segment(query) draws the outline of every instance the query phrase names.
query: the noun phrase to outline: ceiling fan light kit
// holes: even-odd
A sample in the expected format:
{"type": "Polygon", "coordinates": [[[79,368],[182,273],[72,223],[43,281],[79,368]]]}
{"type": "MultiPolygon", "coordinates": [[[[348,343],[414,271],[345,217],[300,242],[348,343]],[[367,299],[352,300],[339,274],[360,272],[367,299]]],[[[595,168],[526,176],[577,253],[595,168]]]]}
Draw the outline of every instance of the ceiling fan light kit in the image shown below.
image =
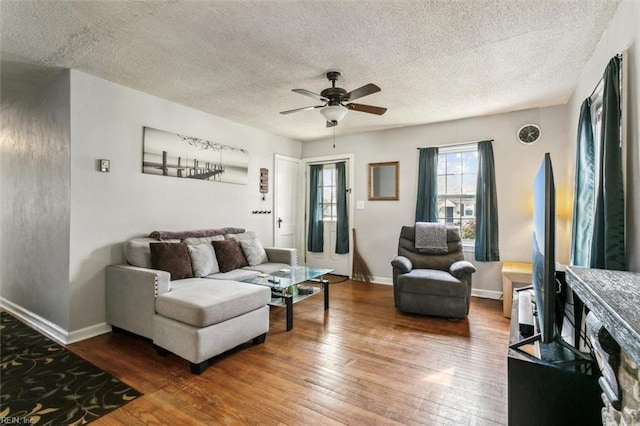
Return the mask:
{"type": "Polygon", "coordinates": [[[326,120],[326,127],[333,127],[337,125],[339,121],[343,119],[349,110],[378,115],[382,115],[386,112],[386,108],[368,105],[352,103],[344,103],[381,91],[379,87],[371,83],[349,92],[342,88],[336,87],[336,83],[341,77],[340,71],[330,71],[326,73],[327,79],[332,83],[331,87],[324,90],[319,94],[303,89],[291,89],[295,92],[312,98],[324,103],[323,105],[319,105],[294,109],[280,112],[280,114],[288,114],[305,110],[320,109],[320,112],[326,120]]]}
{"type": "Polygon", "coordinates": [[[341,105],[330,105],[321,109],[320,112],[325,118],[327,122],[337,123],[342,120],[348,111],[347,108],[341,105]]]}

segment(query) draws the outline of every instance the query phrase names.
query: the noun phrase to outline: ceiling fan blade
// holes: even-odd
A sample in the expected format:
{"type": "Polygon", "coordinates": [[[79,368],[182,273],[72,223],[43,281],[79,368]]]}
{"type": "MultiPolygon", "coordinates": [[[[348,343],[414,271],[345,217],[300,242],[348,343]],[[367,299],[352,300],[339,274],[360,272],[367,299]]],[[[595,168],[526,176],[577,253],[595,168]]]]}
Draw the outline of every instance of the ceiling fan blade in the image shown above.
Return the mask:
{"type": "Polygon", "coordinates": [[[376,85],[370,83],[354,90],[350,92],[345,95],[345,100],[350,100],[350,101],[372,94],[382,90],[376,85]]]}
{"type": "Polygon", "coordinates": [[[330,100],[329,99],[325,97],[307,90],[305,89],[292,89],[292,91],[301,94],[305,95],[322,102],[327,102],[330,100]]]}
{"type": "Polygon", "coordinates": [[[326,123],[326,127],[328,128],[332,127],[337,126],[338,123],[334,121],[327,121],[326,123]]]}
{"type": "Polygon", "coordinates": [[[287,114],[294,113],[300,111],[315,109],[322,108],[323,106],[324,105],[319,105],[317,106],[312,106],[294,109],[293,110],[281,111],[280,114],[287,114]]]}
{"type": "Polygon", "coordinates": [[[350,103],[345,105],[348,109],[356,111],[379,115],[383,115],[387,110],[387,108],[380,107],[368,105],[354,103],[350,103]]]}

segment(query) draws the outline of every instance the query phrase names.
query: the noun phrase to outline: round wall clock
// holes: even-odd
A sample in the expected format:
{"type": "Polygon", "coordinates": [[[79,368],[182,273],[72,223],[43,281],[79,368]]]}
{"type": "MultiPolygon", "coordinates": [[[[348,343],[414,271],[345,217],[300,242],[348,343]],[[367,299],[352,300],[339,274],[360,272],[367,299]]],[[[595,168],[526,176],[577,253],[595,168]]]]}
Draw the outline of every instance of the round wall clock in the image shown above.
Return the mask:
{"type": "Polygon", "coordinates": [[[539,139],[541,134],[539,126],[532,124],[526,124],[519,129],[517,133],[518,140],[522,143],[527,144],[531,144],[539,139]]]}

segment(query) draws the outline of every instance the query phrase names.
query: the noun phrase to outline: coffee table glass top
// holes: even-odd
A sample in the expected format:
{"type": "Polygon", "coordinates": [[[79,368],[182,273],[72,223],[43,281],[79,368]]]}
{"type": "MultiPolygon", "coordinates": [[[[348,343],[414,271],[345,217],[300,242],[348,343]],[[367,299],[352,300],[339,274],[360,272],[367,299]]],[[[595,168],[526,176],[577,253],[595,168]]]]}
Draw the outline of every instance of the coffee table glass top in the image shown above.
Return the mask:
{"type": "Polygon", "coordinates": [[[331,269],[316,268],[303,266],[298,266],[279,270],[274,272],[273,272],[267,276],[260,276],[253,278],[243,280],[243,282],[267,286],[275,290],[283,290],[294,285],[317,278],[334,271],[331,269]],[[274,278],[280,281],[276,283],[270,282],[269,280],[274,278]]]}

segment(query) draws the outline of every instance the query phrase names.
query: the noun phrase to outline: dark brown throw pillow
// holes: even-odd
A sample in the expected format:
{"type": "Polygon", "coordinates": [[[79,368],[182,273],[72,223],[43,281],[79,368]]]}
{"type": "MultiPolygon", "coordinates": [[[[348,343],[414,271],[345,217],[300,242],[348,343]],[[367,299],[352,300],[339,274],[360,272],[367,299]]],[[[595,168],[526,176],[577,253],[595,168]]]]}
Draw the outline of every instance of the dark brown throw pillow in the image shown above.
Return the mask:
{"type": "Polygon", "coordinates": [[[212,241],[214,249],[221,273],[227,272],[249,265],[240,245],[237,241],[230,239],[231,240],[212,241]]]}
{"type": "Polygon", "coordinates": [[[190,257],[186,243],[160,243],[150,243],[151,260],[152,268],[169,272],[171,275],[171,280],[176,280],[188,278],[192,278],[193,274],[190,257]]]}

